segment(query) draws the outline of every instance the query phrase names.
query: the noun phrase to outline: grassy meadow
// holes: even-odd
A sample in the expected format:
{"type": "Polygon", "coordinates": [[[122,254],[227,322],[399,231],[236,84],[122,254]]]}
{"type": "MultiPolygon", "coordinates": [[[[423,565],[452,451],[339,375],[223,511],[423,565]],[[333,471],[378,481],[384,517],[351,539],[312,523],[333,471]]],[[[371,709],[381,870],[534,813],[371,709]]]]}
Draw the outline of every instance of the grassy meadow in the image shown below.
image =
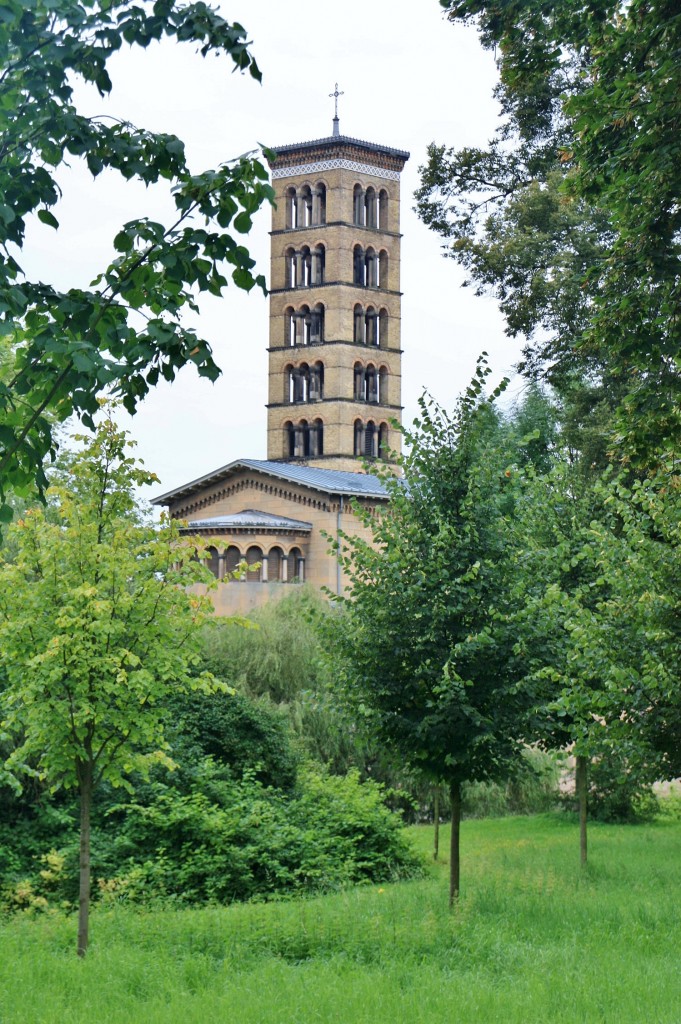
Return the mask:
{"type": "MultiPolygon", "coordinates": [[[[441,829],[441,859],[423,880],[354,889],[309,900],[236,905],[195,910],[136,910],[120,905],[93,911],[90,952],[83,963],[75,957],[75,918],[17,917],[0,922],[0,1024],[237,1024],[427,1024],[466,1022],[676,1024],[681,1020],[681,823],[669,821],[637,826],[591,826],[589,868],[583,873],[579,870],[577,825],[568,817],[548,816],[464,822],[462,897],[453,913],[447,910],[447,829],[441,829]]],[[[431,851],[432,829],[410,830],[426,857],[431,851]]]]}

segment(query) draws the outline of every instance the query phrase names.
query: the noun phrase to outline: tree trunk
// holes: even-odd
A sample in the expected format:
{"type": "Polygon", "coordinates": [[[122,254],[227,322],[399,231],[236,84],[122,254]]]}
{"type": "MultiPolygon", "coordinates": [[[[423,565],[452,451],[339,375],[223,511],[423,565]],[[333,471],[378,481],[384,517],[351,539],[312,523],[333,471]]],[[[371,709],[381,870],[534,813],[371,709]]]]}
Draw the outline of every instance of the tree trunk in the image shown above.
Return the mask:
{"type": "Polygon", "coordinates": [[[79,907],[77,952],[79,957],[85,957],[88,945],[90,889],[90,830],[93,782],[93,767],[91,762],[81,764],[78,772],[80,783],[80,855],[79,878],[79,907]]]}
{"type": "Polygon", "coordinates": [[[576,794],[578,800],[579,812],[580,840],[580,862],[582,867],[586,866],[587,860],[587,759],[583,756],[576,756],[575,782],[576,794]]]}
{"type": "Polygon", "coordinates": [[[433,799],[434,840],[433,854],[433,858],[436,862],[439,852],[439,835],[440,801],[440,790],[439,785],[434,788],[433,799]]]}
{"type": "Polygon", "coordinates": [[[459,895],[460,879],[460,830],[461,808],[461,787],[459,782],[451,783],[450,790],[451,820],[450,859],[450,881],[449,904],[451,908],[459,895]]]}

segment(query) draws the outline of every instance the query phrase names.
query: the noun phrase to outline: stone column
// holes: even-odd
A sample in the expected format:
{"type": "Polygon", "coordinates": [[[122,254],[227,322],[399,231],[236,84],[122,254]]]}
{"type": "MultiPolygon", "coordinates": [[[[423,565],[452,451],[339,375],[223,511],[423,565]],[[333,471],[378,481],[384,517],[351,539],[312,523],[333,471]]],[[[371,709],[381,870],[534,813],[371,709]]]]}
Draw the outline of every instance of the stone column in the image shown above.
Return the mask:
{"type": "Polygon", "coordinates": [[[261,561],[261,582],[268,583],[268,555],[263,554],[261,561]]]}

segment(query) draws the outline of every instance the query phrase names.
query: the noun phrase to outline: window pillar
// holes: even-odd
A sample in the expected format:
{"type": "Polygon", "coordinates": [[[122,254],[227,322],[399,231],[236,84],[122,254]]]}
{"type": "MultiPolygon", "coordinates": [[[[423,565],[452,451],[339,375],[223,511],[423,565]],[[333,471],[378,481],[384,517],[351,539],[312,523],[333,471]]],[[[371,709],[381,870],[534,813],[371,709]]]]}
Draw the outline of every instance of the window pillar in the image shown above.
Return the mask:
{"type": "Polygon", "coordinates": [[[268,556],[263,553],[261,560],[261,582],[268,583],[268,556]]]}

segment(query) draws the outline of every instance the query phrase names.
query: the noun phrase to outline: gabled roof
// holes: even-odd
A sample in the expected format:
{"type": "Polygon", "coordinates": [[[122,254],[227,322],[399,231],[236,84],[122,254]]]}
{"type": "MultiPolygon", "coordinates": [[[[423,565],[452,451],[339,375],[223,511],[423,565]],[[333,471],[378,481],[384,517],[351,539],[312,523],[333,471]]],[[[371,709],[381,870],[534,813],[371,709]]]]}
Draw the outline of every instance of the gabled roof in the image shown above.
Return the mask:
{"type": "Polygon", "coordinates": [[[311,523],[268,513],[257,510],[250,509],[233,514],[188,521],[186,530],[211,529],[230,531],[236,529],[273,529],[285,531],[302,531],[309,532],[313,529],[311,523]]]}
{"type": "Polygon", "coordinates": [[[162,494],[152,500],[152,504],[165,505],[227,480],[239,471],[248,470],[327,494],[371,498],[378,500],[387,500],[389,496],[386,488],[380,480],[370,474],[316,468],[296,463],[246,459],[240,459],[219,468],[212,472],[162,494]]]}

